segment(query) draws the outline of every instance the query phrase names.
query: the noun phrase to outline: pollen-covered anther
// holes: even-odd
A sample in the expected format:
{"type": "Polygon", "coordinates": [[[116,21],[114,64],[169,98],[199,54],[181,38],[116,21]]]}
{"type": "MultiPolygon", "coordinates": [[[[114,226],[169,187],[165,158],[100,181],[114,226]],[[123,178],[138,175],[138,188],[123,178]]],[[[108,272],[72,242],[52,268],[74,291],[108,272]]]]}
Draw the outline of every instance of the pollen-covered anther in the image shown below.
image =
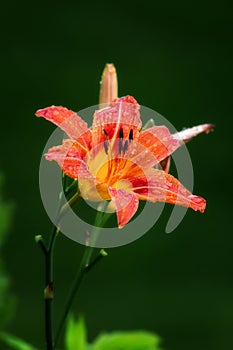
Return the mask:
{"type": "Polygon", "coordinates": [[[107,139],[108,139],[108,134],[106,130],[104,128],[103,131],[107,139]]]}
{"type": "Polygon", "coordinates": [[[119,133],[120,138],[123,139],[124,138],[124,134],[123,129],[121,126],[119,133]]]}
{"type": "Polygon", "coordinates": [[[133,139],[133,129],[130,129],[129,136],[129,141],[130,143],[133,139]]]}

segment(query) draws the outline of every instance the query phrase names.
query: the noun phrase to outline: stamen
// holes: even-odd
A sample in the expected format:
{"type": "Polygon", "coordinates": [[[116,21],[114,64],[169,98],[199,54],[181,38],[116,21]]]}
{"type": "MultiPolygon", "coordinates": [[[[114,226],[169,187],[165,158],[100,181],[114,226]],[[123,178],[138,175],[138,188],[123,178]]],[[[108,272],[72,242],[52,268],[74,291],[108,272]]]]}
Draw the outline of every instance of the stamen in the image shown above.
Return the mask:
{"type": "Polygon", "coordinates": [[[108,146],[106,141],[104,141],[104,149],[106,154],[108,154],[108,146]]]}
{"type": "Polygon", "coordinates": [[[127,150],[128,148],[128,140],[126,140],[124,144],[123,151],[124,154],[127,150]]]}
{"type": "Polygon", "coordinates": [[[123,142],[121,137],[119,140],[119,153],[121,154],[123,150],[123,142]]]}
{"type": "Polygon", "coordinates": [[[106,130],[104,128],[103,131],[106,137],[108,137],[108,134],[106,130]]]}
{"type": "Polygon", "coordinates": [[[129,136],[129,141],[130,143],[133,139],[133,129],[130,129],[129,136]]]}
{"type": "Polygon", "coordinates": [[[121,126],[120,131],[120,138],[123,139],[124,137],[123,128],[121,126]]]}

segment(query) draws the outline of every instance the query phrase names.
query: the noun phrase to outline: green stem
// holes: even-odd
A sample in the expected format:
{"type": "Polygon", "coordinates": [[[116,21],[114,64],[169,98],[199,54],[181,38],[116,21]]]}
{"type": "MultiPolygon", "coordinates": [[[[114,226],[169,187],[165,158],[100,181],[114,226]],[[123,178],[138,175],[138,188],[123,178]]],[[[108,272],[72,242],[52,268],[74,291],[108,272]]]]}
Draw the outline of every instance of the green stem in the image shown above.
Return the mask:
{"type": "Polygon", "coordinates": [[[54,341],[53,318],[53,299],[54,295],[53,282],[53,261],[54,249],[57,235],[60,231],[54,226],[51,237],[50,243],[45,256],[45,284],[46,286],[44,291],[45,305],[45,332],[46,338],[47,350],[54,350],[54,341]]]}
{"type": "Polygon", "coordinates": [[[47,252],[45,261],[46,267],[46,273],[45,282],[46,286],[44,291],[45,305],[45,327],[46,345],[46,349],[49,350],[53,350],[54,348],[53,333],[53,303],[52,305],[53,299],[53,283],[51,273],[51,265],[52,265],[51,261],[51,257],[47,252]]]}
{"type": "Polygon", "coordinates": [[[61,206],[59,218],[59,222],[61,220],[73,204],[77,203],[77,202],[81,197],[80,198],[80,194],[81,193],[77,192],[62,206],[61,206]]]}
{"type": "Polygon", "coordinates": [[[72,190],[74,189],[78,189],[76,188],[78,187],[77,180],[75,180],[68,186],[66,186],[66,181],[63,182],[64,193],[67,194],[72,190]]]}
{"type": "MultiPolygon", "coordinates": [[[[72,287],[66,302],[64,310],[58,326],[56,335],[55,340],[55,347],[58,341],[65,322],[70,309],[72,305],[77,292],[86,273],[90,271],[103,257],[108,254],[102,249],[100,251],[98,256],[90,263],[91,259],[94,249],[94,247],[86,246],[79,268],[72,287]]],[[[93,240],[91,242],[92,246],[94,246],[96,240],[99,232],[101,229],[100,225],[103,221],[104,213],[98,210],[95,221],[93,229],[91,233],[91,239],[93,236],[93,240]]],[[[103,207],[101,208],[100,207],[97,209],[104,209],[103,207]]],[[[105,203],[104,207],[105,206],[109,203],[105,203]]]]}
{"type": "MultiPolygon", "coordinates": [[[[58,206],[56,214],[55,221],[52,232],[49,244],[47,250],[44,245],[42,239],[39,239],[38,241],[45,255],[45,287],[44,291],[45,307],[45,326],[46,348],[48,350],[55,350],[54,340],[53,317],[53,299],[54,295],[53,282],[53,263],[54,251],[56,240],[59,230],[57,226],[60,219],[60,213],[62,205],[63,200],[63,193],[61,192],[59,196],[58,206]]],[[[66,181],[66,177],[63,173],[63,186],[65,186],[66,181]]]]}

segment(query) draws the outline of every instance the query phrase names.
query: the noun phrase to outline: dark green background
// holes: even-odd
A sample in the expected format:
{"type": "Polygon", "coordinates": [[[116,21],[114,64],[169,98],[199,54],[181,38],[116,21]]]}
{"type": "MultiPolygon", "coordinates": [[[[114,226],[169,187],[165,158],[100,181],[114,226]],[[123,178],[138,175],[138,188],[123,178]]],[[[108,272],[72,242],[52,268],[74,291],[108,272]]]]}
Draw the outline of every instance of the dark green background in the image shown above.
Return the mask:
{"type": "MultiPolygon", "coordinates": [[[[4,252],[7,267],[12,279],[12,289],[18,298],[18,307],[9,331],[43,348],[43,257],[34,241],[34,235],[50,233],[51,225],[41,203],[38,185],[38,168],[43,148],[54,127],[48,123],[33,116],[36,109],[53,104],[64,105],[75,111],[97,103],[100,74],[106,62],[114,62],[118,70],[120,95],[131,94],[142,104],[156,110],[169,119],[177,129],[206,122],[216,123],[216,130],[213,134],[200,136],[188,145],[192,159],[195,175],[195,193],[207,198],[207,210],[203,215],[189,210],[180,226],[170,236],[164,233],[170,207],[165,211],[153,230],[134,243],[108,251],[110,255],[100,263],[84,282],[74,311],[85,314],[90,340],[102,331],[137,329],[148,329],[162,335],[165,350],[228,349],[233,347],[232,328],[233,324],[232,203],[232,77],[233,48],[232,43],[232,9],[230,1],[215,2],[210,1],[122,2],[90,2],[66,1],[12,2],[2,4],[1,38],[1,159],[0,170],[6,174],[6,197],[15,200],[16,208],[13,228],[4,252]]],[[[57,243],[55,272],[56,304],[56,320],[61,310],[69,284],[74,274],[83,248],[62,235],[57,243]]]]}

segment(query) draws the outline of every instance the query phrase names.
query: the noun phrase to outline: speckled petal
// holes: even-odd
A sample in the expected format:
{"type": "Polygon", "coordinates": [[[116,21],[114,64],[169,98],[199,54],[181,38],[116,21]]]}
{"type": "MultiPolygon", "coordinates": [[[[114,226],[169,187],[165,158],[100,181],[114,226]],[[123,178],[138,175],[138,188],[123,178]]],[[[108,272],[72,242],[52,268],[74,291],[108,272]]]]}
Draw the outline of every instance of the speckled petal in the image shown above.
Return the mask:
{"type": "Polygon", "coordinates": [[[107,185],[100,183],[100,182],[89,170],[87,165],[84,161],[79,168],[78,181],[79,189],[81,193],[81,195],[85,200],[89,200],[95,202],[100,202],[106,199],[109,200],[110,198],[109,194],[107,190],[107,185]]]}
{"type": "Polygon", "coordinates": [[[130,138],[130,132],[134,140],[138,140],[139,130],[142,124],[140,117],[139,109],[140,107],[136,100],[131,96],[126,96],[115,100],[111,103],[109,107],[98,110],[95,112],[93,121],[92,130],[93,134],[92,143],[92,147],[93,147],[107,140],[112,140],[118,139],[122,136],[123,141],[130,138]],[[122,130],[122,135],[121,132],[121,128],[122,130]]]}
{"type": "Polygon", "coordinates": [[[173,135],[174,138],[181,141],[186,142],[190,141],[191,139],[201,133],[208,133],[214,130],[214,125],[212,124],[201,124],[203,125],[193,126],[195,127],[185,129],[173,135]]]}
{"type": "Polygon", "coordinates": [[[164,126],[154,126],[141,132],[139,136],[138,142],[146,147],[149,151],[153,153],[155,158],[158,163],[163,160],[175,151],[180,145],[180,141],[172,136],[169,130],[164,126]]]}
{"type": "Polygon", "coordinates": [[[121,228],[125,226],[130,220],[136,212],[138,208],[139,202],[138,198],[137,197],[134,193],[127,193],[126,191],[122,190],[118,190],[114,188],[109,187],[108,191],[112,199],[112,201],[115,207],[117,216],[118,223],[118,227],[121,228]]]}
{"type": "Polygon", "coordinates": [[[204,198],[194,195],[181,184],[176,178],[169,174],[161,170],[155,169],[148,169],[144,171],[143,176],[131,179],[132,189],[137,195],[139,199],[146,200],[153,202],[166,202],[172,204],[184,206],[189,207],[196,211],[204,212],[206,206],[206,202],[204,198]]]}
{"type": "Polygon", "coordinates": [[[36,117],[43,117],[58,126],[63,130],[64,130],[69,137],[73,139],[77,139],[78,138],[87,132],[88,128],[87,123],[82,120],[75,112],[64,107],[58,106],[51,106],[43,109],[39,109],[36,113],[36,117]]]}
{"type": "Polygon", "coordinates": [[[53,160],[57,162],[65,174],[72,178],[77,179],[78,177],[78,173],[80,165],[82,162],[82,158],[80,154],[80,145],[72,140],[68,139],[64,140],[62,145],[51,147],[45,155],[46,159],[51,161],[53,160]]]}

